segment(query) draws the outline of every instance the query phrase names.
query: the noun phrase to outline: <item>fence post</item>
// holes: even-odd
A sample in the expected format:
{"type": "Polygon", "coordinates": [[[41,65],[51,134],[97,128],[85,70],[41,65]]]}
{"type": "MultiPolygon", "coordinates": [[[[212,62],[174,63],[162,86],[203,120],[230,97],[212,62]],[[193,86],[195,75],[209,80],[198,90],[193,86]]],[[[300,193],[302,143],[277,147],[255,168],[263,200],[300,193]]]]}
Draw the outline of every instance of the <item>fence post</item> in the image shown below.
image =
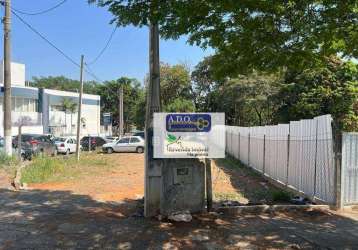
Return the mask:
{"type": "Polygon", "coordinates": [[[289,184],[289,167],[290,151],[290,134],[288,134],[287,137],[287,157],[286,172],[286,186],[290,185],[289,184]]]}
{"type": "Polygon", "coordinates": [[[265,176],[265,162],[266,148],[266,135],[264,135],[263,150],[263,167],[262,171],[265,176]]]}
{"type": "Polygon", "coordinates": [[[334,124],[332,122],[333,134],[333,139],[334,159],[335,179],[335,201],[336,209],[342,209],[343,205],[343,197],[344,199],[342,192],[342,170],[342,134],[334,124]]]}
{"type": "Polygon", "coordinates": [[[234,154],[233,153],[233,131],[231,131],[230,134],[230,153],[233,158],[235,158],[234,154]]]}
{"type": "Polygon", "coordinates": [[[314,168],[314,185],[313,200],[315,199],[316,193],[317,177],[317,158],[318,150],[317,152],[318,146],[318,119],[316,122],[316,129],[315,146],[315,151],[314,168]]]}
{"type": "Polygon", "coordinates": [[[238,134],[238,160],[240,160],[240,131],[238,134]]]}
{"type": "Polygon", "coordinates": [[[248,167],[250,167],[250,132],[248,135],[248,167]]]}

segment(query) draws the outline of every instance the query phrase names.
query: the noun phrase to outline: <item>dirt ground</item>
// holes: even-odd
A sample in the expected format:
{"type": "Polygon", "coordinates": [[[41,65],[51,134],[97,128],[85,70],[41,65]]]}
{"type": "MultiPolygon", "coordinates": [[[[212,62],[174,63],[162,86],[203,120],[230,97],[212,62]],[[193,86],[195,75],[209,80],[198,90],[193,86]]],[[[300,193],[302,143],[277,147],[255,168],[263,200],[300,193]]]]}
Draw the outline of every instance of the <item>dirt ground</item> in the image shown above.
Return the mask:
{"type": "MultiPolygon", "coordinates": [[[[144,196],[144,154],[123,153],[121,154],[99,155],[99,157],[106,157],[106,160],[112,164],[112,167],[101,172],[95,171],[96,176],[84,174],[74,179],[61,182],[33,184],[28,185],[31,189],[46,190],[70,191],[75,194],[88,195],[94,200],[106,202],[119,202],[128,199],[138,199],[144,196]]],[[[263,179],[250,170],[243,168],[238,169],[233,162],[222,160],[212,161],[212,175],[214,199],[217,202],[232,200],[237,201],[243,204],[254,203],[272,203],[270,195],[273,191],[278,190],[263,179]]]]}
{"type": "Polygon", "coordinates": [[[114,166],[107,170],[99,173],[97,171],[95,176],[85,174],[75,179],[57,183],[51,183],[29,184],[29,187],[33,189],[46,190],[71,191],[75,194],[88,195],[94,200],[107,202],[110,201],[118,202],[127,199],[137,199],[143,197],[144,191],[144,154],[122,153],[124,154],[117,154],[101,155],[101,157],[105,157],[114,166]]]}
{"type": "MultiPolygon", "coordinates": [[[[113,154],[101,156],[107,157],[114,166],[102,173],[96,172],[96,176],[85,174],[75,179],[56,183],[30,184],[30,190],[15,192],[0,186],[0,249],[171,249],[336,249],[358,249],[358,221],[353,217],[344,217],[331,213],[314,211],[258,214],[243,214],[236,216],[214,213],[195,215],[191,223],[176,223],[168,221],[159,221],[154,218],[144,218],[140,212],[143,208],[144,156],[136,154],[113,154]]],[[[217,161],[213,166],[213,188],[218,200],[236,199],[241,203],[248,203],[266,199],[274,189],[259,177],[246,169],[233,167],[228,161],[217,161]]]]}

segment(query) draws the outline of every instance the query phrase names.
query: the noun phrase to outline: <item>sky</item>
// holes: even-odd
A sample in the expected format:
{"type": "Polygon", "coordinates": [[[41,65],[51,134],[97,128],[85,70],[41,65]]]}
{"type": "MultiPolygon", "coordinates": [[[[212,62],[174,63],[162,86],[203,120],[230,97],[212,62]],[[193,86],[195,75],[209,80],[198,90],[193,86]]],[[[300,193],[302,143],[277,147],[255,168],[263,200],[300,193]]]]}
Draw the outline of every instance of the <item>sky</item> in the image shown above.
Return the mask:
{"type": "MultiPolygon", "coordinates": [[[[106,43],[114,27],[109,23],[113,16],[104,8],[100,8],[94,5],[88,5],[86,0],[69,0],[58,8],[45,14],[34,16],[21,15],[21,17],[78,63],[82,53],[85,57],[85,61],[90,62],[97,56],[106,43]]],[[[112,80],[124,76],[143,80],[148,71],[148,60],[149,32],[147,27],[140,28],[132,27],[119,27],[116,32],[109,47],[98,61],[90,68],[100,80],[112,80]]],[[[16,16],[12,15],[12,61],[26,64],[26,79],[30,81],[33,77],[62,75],[74,79],[79,79],[79,69],[66,59],[18,20],[16,16]]],[[[212,50],[203,50],[198,47],[188,45],[183,37],[178,40],[160,41],[160,60],[166,63],[175,64],[184,62],[192,68],[206,56],[211,54],[212,50]]],[[[57,4],[61,0],[38,0],[34,1],[24,0],[12,0],[12,8],[27,12],[37,12],[51,7],[57,4]]],[[[91,75],[86,75],[84,80],[92,80],[91,75]]],[[[0,45],[3,48],[3,38],[0,45]]]]}

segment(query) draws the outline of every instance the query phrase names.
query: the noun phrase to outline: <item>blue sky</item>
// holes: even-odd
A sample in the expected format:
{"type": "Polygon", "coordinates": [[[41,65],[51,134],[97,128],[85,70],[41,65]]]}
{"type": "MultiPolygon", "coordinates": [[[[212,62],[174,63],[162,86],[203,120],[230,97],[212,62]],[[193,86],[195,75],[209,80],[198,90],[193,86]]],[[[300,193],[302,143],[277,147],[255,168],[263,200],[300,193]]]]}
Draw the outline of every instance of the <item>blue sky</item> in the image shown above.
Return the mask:
{"type": "MultiPolygon", "coordinates": [[[[86,0],[69,0],[54,11],[42,15],[34,16],[21,15],[24,19],[75,60],[80,60],[80,55],[84,54],[87,62],[94,59],[105,44],[114,26],[109,24],[112,16],[106,9],[88,5],[86,0]]],[[[138,78],[141,82],[148,71],[148,28],[120,27],[116,32],[110,46],[99,60],[91,67],[94,73],[102,80],[109,80],[124,76],[138,78]]],[[[53,76],[62,75],[75,79],[79,79],[79,69],[69,62],[25,26],[13,15],[12,26],[12,61],[19,62],[26,64],[26,78],[30,79],[34,76],[53,76]]],[[[205,56],[213,52],[209,50],[205,51],[200,48],[188,45],[184,37],[176,41],[161,41],[161,61],[173,64],[183,62],[189,64],[192,68],[205,56]]],[[[12,0],[12,8],[28,12],[36,12],[51,7],[61,0],[38,0],[34,1],[24,0],[12,0]]],[[[87,81],[91,79],[90,75],[86,77],[87,81]]],[[[0,39],[2,48],[4,40],[0,39]]]]}

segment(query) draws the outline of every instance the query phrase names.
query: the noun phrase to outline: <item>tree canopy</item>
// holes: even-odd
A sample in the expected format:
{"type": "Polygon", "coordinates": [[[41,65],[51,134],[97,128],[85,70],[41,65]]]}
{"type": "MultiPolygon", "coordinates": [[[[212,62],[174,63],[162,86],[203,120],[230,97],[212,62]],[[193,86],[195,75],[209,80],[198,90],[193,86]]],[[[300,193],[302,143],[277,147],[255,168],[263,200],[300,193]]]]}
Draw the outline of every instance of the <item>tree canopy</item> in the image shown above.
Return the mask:
{"type": "Polygon", "coordinates": [[[148,25],[149,22],[157,23],[160,27],[161,36],[165,39],[176,39],[183,35],[188,35],[188,42],[205,48],[212,47],[215,51],[212,62],[215,66],[215,72],[219,75],[227,75],[236,77],[238,73],[248,73],[253,69],[261,71],[275,71],[280,68],[287,67],[294,69],[305,68],[322,63],[326,57],[339,54],[344,57],[358,57],[358,2],[354,0],[329,0],[325,1],[317,0],[307,0],[295,1],[291,0],[267,1],[223,0],[119,0],[87,0],[91,3],[96,3],[100,6],[107,7],[115,17],[114,22],[120,26],[132,25],[137,26],[148,25]]]}
{"type": "MultiPolygon", "coordinates": [[[[70,79],[64,76],[49,76],[47,77],[33,77],[33,78],[30,82],[30,86],[40,88],[45,88],[59,90],[67,91],[78,92],[80,88],[80,81],[76,80],[70,79]]],[[[94,94],[99,83],[98,83],[94,81],[88,81],[84,82],[84,92],[90,94],[94,94]]]]}

